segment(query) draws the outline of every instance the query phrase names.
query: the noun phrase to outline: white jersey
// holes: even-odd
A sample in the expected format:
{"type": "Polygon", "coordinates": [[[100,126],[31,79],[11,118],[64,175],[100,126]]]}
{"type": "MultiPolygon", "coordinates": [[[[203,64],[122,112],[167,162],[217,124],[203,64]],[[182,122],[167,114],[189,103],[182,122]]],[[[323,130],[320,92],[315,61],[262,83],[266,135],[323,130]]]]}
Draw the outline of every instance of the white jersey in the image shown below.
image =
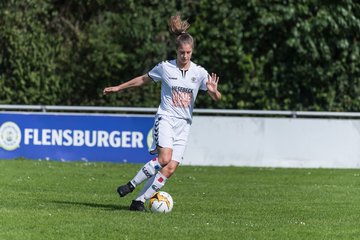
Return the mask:
{"type": "Polygon", "coordinates": [[[206,83],[208,78],[208,72],[202,67],[191,62],[188,70],[182,70],[177,67],[175,59],[170,61],[164,61],[156,65],[148,74],[151,79],[156,82],[161,82],[161,102],[157,112],[157,114],[171,116],[178,118],[187,119],[191,122],[194,105],[199,89],[206,91],[207,89],[206,83]]]}

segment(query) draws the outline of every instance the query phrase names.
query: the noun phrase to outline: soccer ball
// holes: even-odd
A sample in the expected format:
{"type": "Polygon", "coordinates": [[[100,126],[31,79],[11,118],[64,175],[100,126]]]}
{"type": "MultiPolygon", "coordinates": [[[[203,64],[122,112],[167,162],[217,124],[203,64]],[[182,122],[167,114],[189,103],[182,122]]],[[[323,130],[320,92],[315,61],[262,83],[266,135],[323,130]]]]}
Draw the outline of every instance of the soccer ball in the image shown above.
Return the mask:
{"type": "Polygon", "coordinates": [[[151,212],[158,213],[170,213],[173,207],[173,200],[170,194],[166,192],[163,191],[159,191],[155,193],[154,194],[149,200],[149,208],[151,212]]]}

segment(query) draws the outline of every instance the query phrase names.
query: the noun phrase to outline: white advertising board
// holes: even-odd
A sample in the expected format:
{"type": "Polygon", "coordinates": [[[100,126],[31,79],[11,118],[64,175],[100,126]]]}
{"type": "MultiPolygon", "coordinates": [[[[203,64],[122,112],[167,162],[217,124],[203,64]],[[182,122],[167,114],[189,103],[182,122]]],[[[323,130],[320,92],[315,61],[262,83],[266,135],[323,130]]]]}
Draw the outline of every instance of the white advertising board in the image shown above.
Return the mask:
{"type": "Polygon", "coordinates": [[[267,167],[289,167],[312,168],[360,168],[360,120],[334,119],[278,118],[240,117],[195,116],[183,162],[184,165],[242,166],[267,167]]]}

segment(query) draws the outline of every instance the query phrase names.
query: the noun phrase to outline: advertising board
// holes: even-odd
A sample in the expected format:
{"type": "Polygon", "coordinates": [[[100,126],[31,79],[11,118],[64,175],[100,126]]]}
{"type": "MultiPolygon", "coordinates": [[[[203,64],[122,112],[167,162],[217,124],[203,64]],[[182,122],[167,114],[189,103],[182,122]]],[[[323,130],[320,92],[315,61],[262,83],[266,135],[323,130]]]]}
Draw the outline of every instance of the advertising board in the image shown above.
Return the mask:
{"type": "Polygon", "coordinates": [[[152,137],[153,116],[106,115],[86,114],[16,113],[0,113],[0,159],[9,159],[22,157],[32,159],[70,161],[92,161],[125,162],[138,163],[148,161],[151,156],[148,151],[151,145],[152,137]]]}

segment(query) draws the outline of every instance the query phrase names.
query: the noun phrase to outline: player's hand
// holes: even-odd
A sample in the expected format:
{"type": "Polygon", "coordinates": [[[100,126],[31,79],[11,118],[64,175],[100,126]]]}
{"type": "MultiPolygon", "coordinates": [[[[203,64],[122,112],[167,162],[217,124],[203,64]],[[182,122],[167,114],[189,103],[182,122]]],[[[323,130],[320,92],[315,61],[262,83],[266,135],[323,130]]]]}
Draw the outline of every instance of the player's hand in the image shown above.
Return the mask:
{"type": "Polygon", "coordinates": [[[119,90],[120,89],[116,86],[114,87],[108,87],[103,90],[103,94],[106,95],[110,94],[108,93],[118,92],[119,90]]]}
{"type": "Polygon", "coordinates": [[[208,80],[206,84],[207,85],[208,91],[212,92],[216,92],[217,90],[218,83],[219,81],[219,77],[215,74],[217,73],[213,73],[210,75],[208,75],[208,80]]]}

